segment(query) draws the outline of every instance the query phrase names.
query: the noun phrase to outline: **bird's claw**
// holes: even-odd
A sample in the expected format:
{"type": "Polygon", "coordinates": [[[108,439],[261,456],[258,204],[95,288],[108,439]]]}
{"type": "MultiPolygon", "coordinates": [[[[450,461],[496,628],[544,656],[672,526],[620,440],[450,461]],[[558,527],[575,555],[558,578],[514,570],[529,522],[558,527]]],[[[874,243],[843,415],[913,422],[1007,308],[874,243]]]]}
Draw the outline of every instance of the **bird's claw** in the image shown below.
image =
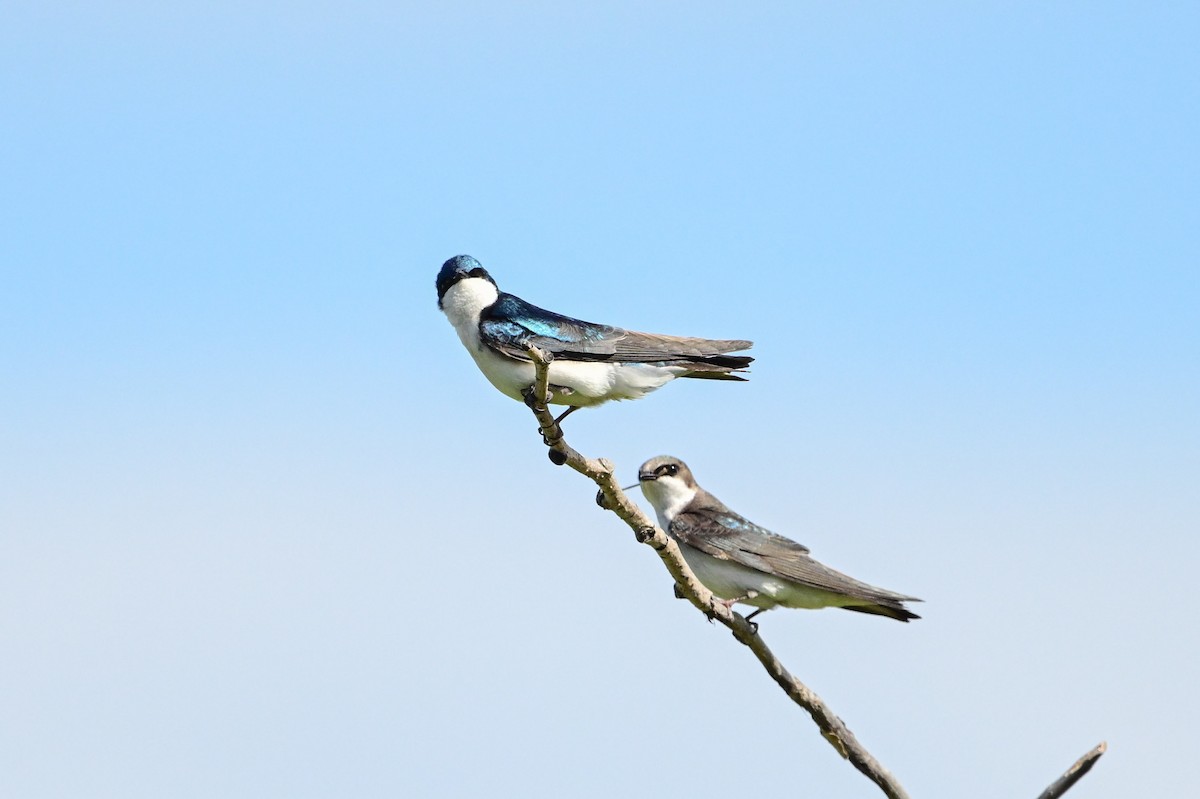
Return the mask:
{"type": "Polygon", "coordinates": [[[556,424],[548,430],[539,426],[538,431],[542,434],[543,441],[546,446],[552,446],[563,439],[564,435],[560,426],[556,424]]]}

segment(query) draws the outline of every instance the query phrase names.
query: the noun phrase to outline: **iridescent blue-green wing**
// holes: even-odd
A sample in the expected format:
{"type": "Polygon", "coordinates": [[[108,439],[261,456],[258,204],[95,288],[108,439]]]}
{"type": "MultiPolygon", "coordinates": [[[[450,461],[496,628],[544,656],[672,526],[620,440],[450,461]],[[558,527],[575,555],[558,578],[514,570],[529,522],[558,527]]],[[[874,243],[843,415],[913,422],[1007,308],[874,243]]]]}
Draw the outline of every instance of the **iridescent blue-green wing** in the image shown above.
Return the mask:
{"type": "Polygon", "coordinates": [[[627,334],[623,329],[576,319],[537,307],[510,294],[501,294],[497,302],[482,315],[479,326],[482,340],[490,348],[510,357],[528,359],[527,348],[532,345],[557,355],[573,354],[578,361],[588,358],[579,357],[590,353],[600,357],[590,358],[598,361],[610,356],[616,347],[611,342],[627,334]]]}
{"type": "Polygon", "coordinates": [[[514,358],[527,359],[527,348],[532,345],[569,360],[682,365],[708,375],[696,375],[740,379],[725,373],[745,368],[753,359],[745,356],[730,356],[724,354],[749,348],[753,343],[742,340],[713,340],[642,333],[608,325],[584,321],[540,308],[510,294],[501,294],[496,303],[483,313],[479,326],[482,342],[497,352],[514,358]]]}

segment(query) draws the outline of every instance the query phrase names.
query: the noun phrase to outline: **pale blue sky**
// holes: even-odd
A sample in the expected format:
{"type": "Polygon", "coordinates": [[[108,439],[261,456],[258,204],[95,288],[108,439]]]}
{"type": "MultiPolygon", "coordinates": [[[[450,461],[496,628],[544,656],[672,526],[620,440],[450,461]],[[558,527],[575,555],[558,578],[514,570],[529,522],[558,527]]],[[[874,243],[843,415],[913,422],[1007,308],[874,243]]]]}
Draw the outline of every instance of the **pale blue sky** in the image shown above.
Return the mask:
{"type": "Polygon", "coordinates": [[[761,629],[783,659],[835,709],[915,797],[1031,797],[1102,738],[1112,750],[1071,796],[1173,795],[1192,778],[1187,745],[1200,713],[1193,586],[1200,561],[1200,14],[1192,4],[1074,3],[711,3],[519,4],[15,3],[0,11],[0,370],[0,765],[0,794],[13,797],[876,796],[725,633],[676,600],[656,556],[593,504],[588,482],[547,462],[527,410],[488,387],[435,307],[434,275],[449,255],[474,254],[506,289],[555,310],[641,330],[756,340],[749,384],[674,383],[646,401],[579,412],[566,428],[578,449],[613,459],[631,482],[640,461],[663,452],[687,459],[702,484],[752,519],[809,545],[819,558],[859,578],[926,598],[910,626],[838,611],[768,613],[761,629]]]}

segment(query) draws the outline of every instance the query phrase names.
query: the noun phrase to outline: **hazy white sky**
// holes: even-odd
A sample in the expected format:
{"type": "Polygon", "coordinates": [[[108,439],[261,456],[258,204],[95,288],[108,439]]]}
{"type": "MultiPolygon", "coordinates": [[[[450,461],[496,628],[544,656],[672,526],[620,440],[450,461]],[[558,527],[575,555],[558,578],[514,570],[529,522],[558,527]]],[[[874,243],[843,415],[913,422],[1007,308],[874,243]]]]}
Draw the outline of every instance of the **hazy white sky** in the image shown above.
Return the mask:
{"type": "Polygon", "coordinates": [[[642,460],[664,452],[687,459],[702,484],[753,520],[807,544],[818,558],[859,578],[926,599],[912,625],[836,611],[775,611],[760,617],[764,635],[793,671],[825,698],[915,797],[1032,797],[1098,740],[1111,750],[1072,797],[1175,795],[1192,777],[1186,747],[1200,711],[1192,588],[1200,555],[1200,73],[1200,13],[1189,4],[1045,3],[730,3],[502,4],[29,3],[7,3],[0,26],[0,371],[0,795],[19,797],[204,797],[877,795],[722,630],[676,599],[657,557],[592,503],[593,487],[547,461],[527,410],[487,386],[435,305],[434,275],[449,255],[474,254],[505,289],[553,310],[641,330],[756,340],[751,383],[678,382],[646,400],[576,413],[566,430],[577,449],[614,460],[631,483],[642,460]]]}

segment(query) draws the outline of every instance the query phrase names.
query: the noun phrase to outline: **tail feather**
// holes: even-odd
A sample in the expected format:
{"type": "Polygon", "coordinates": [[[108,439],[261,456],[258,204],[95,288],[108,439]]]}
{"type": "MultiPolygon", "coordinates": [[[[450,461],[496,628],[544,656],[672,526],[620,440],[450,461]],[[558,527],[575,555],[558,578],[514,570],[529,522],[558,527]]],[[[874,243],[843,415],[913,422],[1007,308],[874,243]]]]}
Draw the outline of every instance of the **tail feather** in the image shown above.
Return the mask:
{"type": "Polygon", "coordinates": [[[730,356],[725,354],[752,348],[752,342],[747,340],[726,340],[671,336],[630,331],[623,331],[621,336],[603,342],[607,347],[592,347],[597,355],[607,352],[614,360],[627,361],[656,362],[666,360],[674,360],[687,363],[693,362],[727,366],[729,368],[742,368],[753,359],[746,356],[730,356]]]}
{"type": "Polygon", "coordinates": [[[699,359],[689,360],[682,365],[688,366],[688,371],[682,374],[683,377],[707,379],[716,379],[743,381],[747,379],[730,373],[736,371],[745,371],[754,358],[746,356],[715,355],[699,359]]]}
{"type": "Polygon", "coordinates": [[[705,368],[701,364],[707,365],[721,369],[735,370],[747,368],[754,361],[754,357],[746,356],[718,355],[714,355],[696,359],[697,366],[702,369],[705,368]]]}
{"type": "Polygon", "coordinates": [[[842,606],[842,609],[857,612],[888,617],[903,622],[922,618],[898,603],[894,605],[886,604],[866,605],[850,605],[842,606]]]}
{"type": "Polygon", "coordinates": [[[691,378],[747,382],[748,378],[735,375],[725,371],[697,370],[693,369],[680,375],[682,377],[691,378]]]}

